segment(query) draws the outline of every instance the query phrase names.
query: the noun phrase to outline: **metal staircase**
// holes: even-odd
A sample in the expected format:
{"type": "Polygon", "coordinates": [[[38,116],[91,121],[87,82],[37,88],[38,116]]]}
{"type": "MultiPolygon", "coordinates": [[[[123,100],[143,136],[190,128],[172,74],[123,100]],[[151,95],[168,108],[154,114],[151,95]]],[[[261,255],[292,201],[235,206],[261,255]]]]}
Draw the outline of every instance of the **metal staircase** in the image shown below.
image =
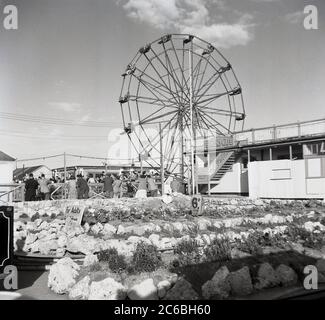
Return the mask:
{"type": "Polygon", "coordinates": [[[227,172],[231,170],[235,162],[235,153],[233,152],[228,152],[230,153],[225,153],[223,158],[222,159],[222,160],[217,167],[215,172],[212,176],[210,180],[211,184],[219,184],[220,181],[227,172]]]}

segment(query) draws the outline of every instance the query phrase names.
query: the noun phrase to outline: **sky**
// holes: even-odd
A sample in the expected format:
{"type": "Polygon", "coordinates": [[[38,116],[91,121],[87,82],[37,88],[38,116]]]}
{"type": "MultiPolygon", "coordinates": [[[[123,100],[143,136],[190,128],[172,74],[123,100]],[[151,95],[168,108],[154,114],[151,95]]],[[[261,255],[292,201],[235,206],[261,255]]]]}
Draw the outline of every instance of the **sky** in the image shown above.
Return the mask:
{"type": "MultiPolygon", "coordinates": [[[[122,163],[126,163],[125,142],[127,138],[120,135],[123,128],[120,107],[118,100],[122,84],[121,75],[140,47],[168,33],[189,33],[200,37],[216,46],[232,64],[242,88],[247,117],[245,125],[247,129],[321,118],[325,118],[324,106],[325,84],[325,1],[319,0],[105,0],[0,0],[0,149],[17,159],[27,159],[67,153],[71,154],[113,158],[122,163]],[[18,30],[6,30],[1,23],[4,18],[3,9],[8,4],[16,5],[18,10],[18,30]],[[305,30],[303,23],[305,5],[315,5],[318,9],[318,30],[305,30]],[[48,121],[26,122],[26,115],[39,120],[48,117],[48,121]],[[89,122],[102,125],[90,128],[89,122]]],[[[45,164],[51,167],[62,166],[62,157],[53,159],[19,162],[18,166],[25,165],[45,164]]],[[[102,160],[88,160],[70,157],[67,164],[102,164],[102,160]]]]}

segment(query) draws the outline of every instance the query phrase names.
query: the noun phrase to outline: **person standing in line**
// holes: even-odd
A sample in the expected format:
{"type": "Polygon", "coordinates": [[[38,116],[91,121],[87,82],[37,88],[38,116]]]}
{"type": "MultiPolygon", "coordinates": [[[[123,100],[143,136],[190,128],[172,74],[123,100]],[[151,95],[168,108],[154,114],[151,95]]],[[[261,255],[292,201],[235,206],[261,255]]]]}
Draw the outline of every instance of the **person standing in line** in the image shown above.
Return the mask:
{"type": "Polygon", "coordinates": [[[140,176],[137,181],[138,185],[138,189],[135,195],[135,198],[147,198],[147,179],[145,174],[140,175],[140,176]]]}
{"type": "Polygon", "coordinates": [[[125,194],[128,192],[127,182],[127,178],[122,174],[120,177],[121,182],[120,191],[120,197],[121,199],[124,195],[125,194]]]}
{"type": "Polygon", "coordinates": [[[36,192],[38,188],[39,184],[38,183],[34,178],[33,174],[32,173],[29,175],[29,179],[26,181],[25,186],[25,201],[35,201],[36,199],[36,192]]]}
{"type": "Polygon", "coordinates": [[[104,186],[104,190],[105,196],[109,198],[113,198],[113,179],[108,172],[107,174],[106,172],[105,178],[103,180],[104,186]]]}
{"type": "Polygon", "coordinates": [[[176,178],[178,177],[173,176],[173,180],[171,181],[170,186],[173,194],[174,193],[179,193],[181,192],[180,188],[181,190],[181,185],[178,179],[176,178]]]}
{"type": "Polygon", "coordinates": [[[68,188],[68,199],[77,199],[77,190],[75,176],[71,175],[68,181],[67,180],[68,188]]]}
{"type": "Polygon", "coordinates": [[[95,178],[94,180],[93,174],[89,174],[89,176],[88,183],[92,184],[96,183],[95,178]]]}
{"type": "Polygon", "coordinates": [[[76,181],[77,195],[78,199],[88,199],[89,193],[89,187],[87,181],[81,176],[83,175],[79,175],[77,182],[76,181]]]}
{"type": "Polygon", "coordinates": [[[114,197],[116,200],[119,196],[121,191],[120,192],[122,181],[116,177],[114,177],[115,179],[113,183],[113,191],[114,197]]]}
{"type": "Polygon", "coordinates": [[[148,175],[147,179],[148,185],[148,189],[150,193],[150,196],[153,197],[157,197],[158,195],[158,187],[156,182],[154,178],[150,175],[148,175]]]}
{"type": "Polygon", "coordinates": [[[47,179],[46,179],[44,174],[41,174],[41,176],[38,182],[40,187],[40,192],[42,200],[49,200],[50,198],[50,192],[49,187],[50,181],[47,179]]]}

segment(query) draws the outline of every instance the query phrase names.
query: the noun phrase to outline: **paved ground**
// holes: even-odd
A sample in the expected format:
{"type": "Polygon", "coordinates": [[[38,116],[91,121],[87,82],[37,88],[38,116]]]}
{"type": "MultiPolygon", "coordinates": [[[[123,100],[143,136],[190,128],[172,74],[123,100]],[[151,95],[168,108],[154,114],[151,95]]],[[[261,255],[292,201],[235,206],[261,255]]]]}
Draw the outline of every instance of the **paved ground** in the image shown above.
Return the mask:
{"type": "MultiPolygon", "coordinates": [[[[21,294],[23,299],[49,300],[67,300],[67,296],[63,295],[58,295],[54,293],[47,287],[48,271],[19,271],[18,284],[18,288],[17,292],[21,294]]],[[[0,291],[3,290],[1,281],[0,291]]]]}
{"type": "MultiPolygon", "coordinates": [[[[22,295],[22,299],[51,300],[67,300],[67,295],[58,295],[49,290],[47,286],[48,271],[43,272],[39,271],[19,271],[19,288],[16,292],[22,295]]],[[[278,288],[272,289],[240,299],[249,300],[266,300],[282,298],[287,298],[292,295],[299,294],[306,294],[307,292],[300,287],[294,288],[278,288]]],[[[303,297],[303,299],[325,299],[325,286],[322,286],[318,289],[322,289],[324,291],[313,292],[315,293],[310,292],[311,295],[308,297],[303,297]]],[[[1,282],[0,291],[3,290],[1,282]]],[[[1,295],[0,298],[1,301],[1,295]]]]}

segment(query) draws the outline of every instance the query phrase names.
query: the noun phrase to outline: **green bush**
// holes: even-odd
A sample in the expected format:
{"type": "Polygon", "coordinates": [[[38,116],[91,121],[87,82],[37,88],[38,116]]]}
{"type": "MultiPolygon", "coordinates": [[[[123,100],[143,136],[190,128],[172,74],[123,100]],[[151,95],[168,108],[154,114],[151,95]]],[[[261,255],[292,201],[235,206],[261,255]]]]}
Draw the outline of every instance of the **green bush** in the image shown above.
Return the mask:
{"type": "Polygon", "coordinates": [[[215,238],[211,243],[211,244],[204,249],[204,254],[205,258],[208,262],[217,261],[226,261],[231,259],[231,245],[230,241],[228,237],[223,237],[219,239],[215,238]]]}
{"type": "Polygon", "coordinates": [[[115,248],[111,248],[106,250],[101,251],[98,255],[98,260],[101,262],[107,262],[109,267],[112,272],[117,272],[115,273],[121,272],[127,269],[127,264],[123,255],[118,254],[118,252],[115,248]]]}
{"type": "Polygon", "coordinates": [[[144,242],[139,242],[133,255],[132,262],[134,269],[134,271],[139,272],[151,272],[157,269],[161,264],[161,258],[160,254],[155,246],[148,244],[144,242]]]}

